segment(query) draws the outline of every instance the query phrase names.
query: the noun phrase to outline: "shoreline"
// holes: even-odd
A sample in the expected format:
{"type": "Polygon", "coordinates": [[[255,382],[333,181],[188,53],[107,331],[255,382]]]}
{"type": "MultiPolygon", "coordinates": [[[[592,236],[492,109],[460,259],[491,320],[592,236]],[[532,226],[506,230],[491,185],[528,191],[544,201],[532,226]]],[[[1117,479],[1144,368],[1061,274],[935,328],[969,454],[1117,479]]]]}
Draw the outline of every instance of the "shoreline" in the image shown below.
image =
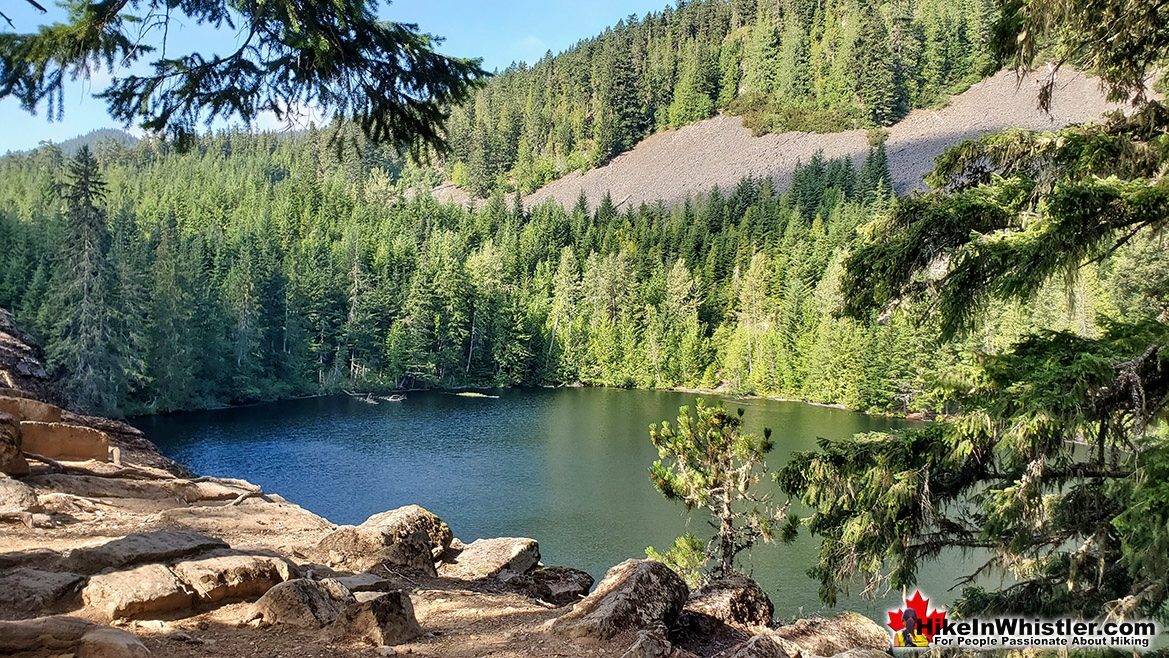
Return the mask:
{"type": "Polygon", "coordinates": [[[460,386],[424,388],[420,387],[385,389],[372,389],[354,394],[341,390],[231,404],[224,404],[126,415],[122,419],[131,424],[136,420],[182,414],[252,408],[269,404],[334,397],[347,397],[360,400],[364,395],[384,395],[398,393],[418,393],[422,392],[456,394],[462,392],[489,391],[508,391],[522,389],[552,389],[593,388],[655,392],[671,392],[698,395],[718,396],[729,399],[746,400],[765,400],[777,402],[795,403],[856,413],[870,416],[918,422],[933,422],[944,419],[945,415],[926,412],[869,411],[853,408],[840,403],[830,403],[775,395],[751,393],[735,393],[717,388],[679,386],[667,388],[626,387],[588,384],[579,382],[559,384],[539,384],[504,386],[460,386]]]}

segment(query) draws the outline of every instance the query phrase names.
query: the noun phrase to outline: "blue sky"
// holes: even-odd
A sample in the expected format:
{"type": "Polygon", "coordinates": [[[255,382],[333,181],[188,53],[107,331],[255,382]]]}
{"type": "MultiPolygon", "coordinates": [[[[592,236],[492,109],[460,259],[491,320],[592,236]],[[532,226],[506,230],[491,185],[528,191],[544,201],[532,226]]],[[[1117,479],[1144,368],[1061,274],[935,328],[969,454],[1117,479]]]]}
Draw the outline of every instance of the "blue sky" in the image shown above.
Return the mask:
{"type": "MultiPolygon", "coordinates": [[[[446,38],[439,50],[447,54],[483,58],[487,70],[502,69],[514,61],[536,61],[547,51],[560,52],[581,39],[592,36],[630,14],[640,15],[663,8],[671,0],[519,0],[496,3],[468,0],[400,0],[387,7],[383,4],[381,13],[386,19],[418,24],[422,30],[446,38]]],[[[66,90],[63,122],[49,122],[43,106],[34,117],[23,110],[12,98],[0,99],[0,152],[32,148],[42,141],[59,141],[102,127],[121,127],[107,116],[104,103],[90,97],[91,93],[102,90],[109,77],[103,72],[91,83],[73,82],[66,90]]],[[[235,35],[226,31],[215,33],[208,29],[171,28],[169,47],[175,51],[225,52],[230,48],[235,35]]],[[[44,17],[26,6],[22,0],[4,3],[4,12],[10,16],[20,32],[61,16],[59,9],[44,17]]],[[[0,22],[3,30],[12,29],[0,22]]]]}

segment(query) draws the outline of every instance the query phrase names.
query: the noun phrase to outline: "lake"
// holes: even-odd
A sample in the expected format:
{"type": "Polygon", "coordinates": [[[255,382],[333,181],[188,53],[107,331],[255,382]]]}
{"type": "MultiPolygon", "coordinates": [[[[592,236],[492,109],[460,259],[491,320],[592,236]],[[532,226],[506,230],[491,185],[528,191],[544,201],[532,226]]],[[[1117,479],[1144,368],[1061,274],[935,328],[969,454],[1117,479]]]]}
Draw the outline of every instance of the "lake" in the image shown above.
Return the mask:
{"type": "MultiPolygon", "coordinates": [[[[233,409],[139,418],[135,422],[163,452],[201,474],[246,478],[337,523],[359,523],[374,513],[416,502],[442,517],[465,543],[481,537],[526,536],[538,539],[545,564],[579,567],[600,578],[608,567],[630,557],[644,557],[647,545],[663,549],[688,528],[703,537],[709,529],[698,517],[688,520],[681,506],[665,500],[652,486],[646,471],[657,455],[647,436],[649,424],[676,417],[679,405],[694,403],[696,395],[673,392],[587,388],[490,390],[498,399],[465,397],[443,392],[411,392],[405,402],[371,405],[345,396],[306,399],[233,409]]],[[[792,402],[726,399],[728,408],[743,407],[745,429],[755,432],[771,426],[776,446],[768,465],[781,466],[793,451],[813,449],[819,437],[836,438],[898,426],[902,421],[792,402]]],[[[806,576],[819,545],[803,535],[794,544],[759,545],[744,563],[769,593],[781,618],[821,611],[816,582],[806,576]]],[[[934,564],[923,569],[921,586],[939,602],[949,601],[956,565],[934,564]]],[[[893,593],[876,601],[854,597],[840,601],[839,608],[862,611],[879,620],[898,594],[893,593]]]]}

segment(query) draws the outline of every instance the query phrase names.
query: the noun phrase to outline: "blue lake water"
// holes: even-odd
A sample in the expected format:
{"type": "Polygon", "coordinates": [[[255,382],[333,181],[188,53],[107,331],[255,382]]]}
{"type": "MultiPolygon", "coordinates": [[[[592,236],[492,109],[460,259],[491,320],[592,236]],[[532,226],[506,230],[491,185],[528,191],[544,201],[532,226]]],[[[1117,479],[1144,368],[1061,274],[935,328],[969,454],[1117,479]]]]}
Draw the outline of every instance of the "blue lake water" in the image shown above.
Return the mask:
{"type": "MultiPolygon", "coordinates": [[[[528,536],[538,539],[545,563],[583,568],[599,578],[608,567],[630,557],[643,557],[646,546],[668,547],[676,536],[690,529],[701,536],[709,531],[705,523],[655,492],[646,471],[657,455],[647,436],[649,424],[676,417],[679,405],[694,403],[694,394],[594,388],[490,390],[498,399],[464,397],[442,392],[410,393],[406,402],[371,405],[344,396],[299,400],[235,409],[140,418],[135,421],[164,452],[202,474],[246,478],[338,523],[358,523],[377,512],[416,502],[444,518],[461,540],[500,536],[528,536]]],[[[813,449],[817,440],[891,428],[901,421],[805,404],[754,399],[724,401],[729,408],[743,407],[745,428],[756,433],[770,426],[777,446],[768,463],[773,468],[785,463],[793,451],[813,449]]],[[[772,596],[779,617],[806,614],[822,609],[815,582],[805,574],[815,560],[818,542],[803,535],[794,544],[759,545],[743,563],[772,596]]],[[[951,561],[926,565],[920,585],[941,604],[954,597],[947,591],[966,560],[956,555],[951,561]]],[[[899,593],[890,593],[875,600],[851,596],[837,605],[880,618],[899,593]]]]}

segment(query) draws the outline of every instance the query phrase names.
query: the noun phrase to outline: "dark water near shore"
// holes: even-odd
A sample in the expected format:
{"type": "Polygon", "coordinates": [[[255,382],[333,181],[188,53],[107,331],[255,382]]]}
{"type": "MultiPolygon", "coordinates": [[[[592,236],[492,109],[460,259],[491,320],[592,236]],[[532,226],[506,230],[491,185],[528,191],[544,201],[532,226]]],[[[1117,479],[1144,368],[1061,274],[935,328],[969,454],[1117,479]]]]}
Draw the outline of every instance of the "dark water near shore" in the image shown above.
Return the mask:
{"type": "MultiPolygon", "coordinates": [[[[695,395],[668,392],[581,388],[577,389],[516,389],[493,391],[500,399],[468,398],[440,392],[410,394],[406,402],[371,405],[345,397],[316,398],[226,410],[141,418],[135,422],[164,452],[202,474],[243,477],[338,523],[359,523],[373,513],[416,502],[443,517],[462,541],[498,536],[530,536],[539,540],[545,563],[583,568],[600,577],[608,567],[630,557],[643,557],[646,546],[666,547],[687,528],[702,536],[708,528],[699,518],[688,521],[680,506],[666,501],[651,485],[646,470],[657,456],[647,436],[650,423],[675,417],[680,404],[693,404],[695,395]]],[[[726,400],[728,407],[743,407],[746,429],[757,432],[771,426],[777,446],[769,462],[773,468],[785,463],[793,451],[813,449],[818,438],[842,438],[858,432],[883,430],[898,425],[900,421],[797,403],[762,400],[726,400]]],[[[795,544],[759,546],[745,563],[773,598],[778,616],[795,616],[821,610],[816,582],[805,576],[819,545],[803,536],[795,544]]],[[[958,564],[935,564],[923,569],[921,587],[938,602],[945,602],[963,559],[955,557],[958,564]]],[[[853,597],[840,601],[839,608],[863,611],[879,620],[897,592],[876,601],[853,597]]]]}

